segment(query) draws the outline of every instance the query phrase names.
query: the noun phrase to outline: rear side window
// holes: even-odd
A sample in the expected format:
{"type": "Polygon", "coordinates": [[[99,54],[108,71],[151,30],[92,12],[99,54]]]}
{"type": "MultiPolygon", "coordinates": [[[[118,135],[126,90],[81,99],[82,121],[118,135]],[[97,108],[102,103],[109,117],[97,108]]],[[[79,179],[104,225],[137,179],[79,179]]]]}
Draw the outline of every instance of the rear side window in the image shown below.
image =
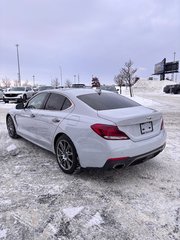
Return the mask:
{"type": "Polygon", "coordinates": [[[101,94],[95,93],[90,94],[82,95],[76,97],[85,103],[92,108],[99,111],[102,110],[108,110],[113,109],[126,108],[131,107],[140,106],[140,104],[118,94],[106,93],[101,92],[101,94]]]}
{"type": "Polygon", "coordinates": [[[71,106],[71,102],[64,96],[60,94],[56,94],[52,93],[49,98],[45,106],[45,109],[48,110],[64,110],[71,106]]]}
{"type": "Polygon", "coordinates": [[[70,107],[71,105],[71,103],[69,99],[65,98],[65,100],[61,110],[64,110],[70,107]]]}

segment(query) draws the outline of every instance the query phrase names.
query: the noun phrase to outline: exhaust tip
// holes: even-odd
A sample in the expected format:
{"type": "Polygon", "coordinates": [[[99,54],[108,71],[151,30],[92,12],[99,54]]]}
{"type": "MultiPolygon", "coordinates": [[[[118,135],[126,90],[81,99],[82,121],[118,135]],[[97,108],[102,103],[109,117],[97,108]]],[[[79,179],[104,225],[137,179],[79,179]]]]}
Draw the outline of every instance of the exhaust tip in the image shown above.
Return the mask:
{"type": "Polygon", "coordinates": [[[123,164],[118,164],[114,166],[113,165],[113,169],[121,169],[125,167],[123,164]]]}

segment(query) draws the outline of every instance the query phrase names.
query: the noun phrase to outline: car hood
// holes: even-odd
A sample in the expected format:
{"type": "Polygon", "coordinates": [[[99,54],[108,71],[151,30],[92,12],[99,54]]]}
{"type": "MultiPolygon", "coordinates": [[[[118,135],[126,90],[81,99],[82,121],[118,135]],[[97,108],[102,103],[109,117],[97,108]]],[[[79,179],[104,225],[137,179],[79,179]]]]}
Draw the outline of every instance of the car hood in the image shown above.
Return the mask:
{"type": "Polygon", "coordinates": [[[7,92],[3,93],[5,94],[22,94],[26,92],[27,91],[9,91],[7,92]]]}

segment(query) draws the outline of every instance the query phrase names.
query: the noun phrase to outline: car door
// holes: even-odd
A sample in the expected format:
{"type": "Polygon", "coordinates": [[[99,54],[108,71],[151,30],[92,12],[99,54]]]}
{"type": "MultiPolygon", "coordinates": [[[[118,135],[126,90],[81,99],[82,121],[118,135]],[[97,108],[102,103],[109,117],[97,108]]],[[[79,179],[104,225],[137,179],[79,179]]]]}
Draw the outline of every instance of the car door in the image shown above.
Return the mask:
{"type": "Polygon", "coordinates": [[[36,117],[38,120],[38,127],[37,132],[39,144],[49,150],[51,150],[53,145],[54,135],[56,131],[57,127],[59,127],[64,118],[73,110],[72,104],[70,100],[61,94],[59,93],[51,93],[44,107],[44,110],[40,110],[37,114],[36,117]]]}
{"type": "Polygon", "coordinates": [[[24,109],[20,110],[15,116],[17,124],[17,131],[20,135],[29,140],[35,142],[37,142],[37,130],[39,127],[39,121],[37,117],[39,111],[44,111],[41,109],[43,109],[45,102],[48,97],[49,94],[44,92],[45,93],[40,93],[32,98],[27,104],[24,109]]]}

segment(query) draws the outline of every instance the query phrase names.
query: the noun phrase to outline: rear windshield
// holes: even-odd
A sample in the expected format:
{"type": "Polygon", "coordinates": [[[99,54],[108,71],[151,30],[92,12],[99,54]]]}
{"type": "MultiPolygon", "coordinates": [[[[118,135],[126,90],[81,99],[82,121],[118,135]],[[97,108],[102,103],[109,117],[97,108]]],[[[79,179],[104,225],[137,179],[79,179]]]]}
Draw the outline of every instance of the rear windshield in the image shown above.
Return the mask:
{"type": "Polygon", "coordinates": [[[81,95],[80,95],[76,97],[85,103],[92,108],[99,111],[102,110],[108,110],[113,109],[126,108],[131,107],[140,106],[140,104],[118,94],[114,93],[115,94],[109,93],[103,93],[103,92],[100,94],[96,93],[81,95]]]}

